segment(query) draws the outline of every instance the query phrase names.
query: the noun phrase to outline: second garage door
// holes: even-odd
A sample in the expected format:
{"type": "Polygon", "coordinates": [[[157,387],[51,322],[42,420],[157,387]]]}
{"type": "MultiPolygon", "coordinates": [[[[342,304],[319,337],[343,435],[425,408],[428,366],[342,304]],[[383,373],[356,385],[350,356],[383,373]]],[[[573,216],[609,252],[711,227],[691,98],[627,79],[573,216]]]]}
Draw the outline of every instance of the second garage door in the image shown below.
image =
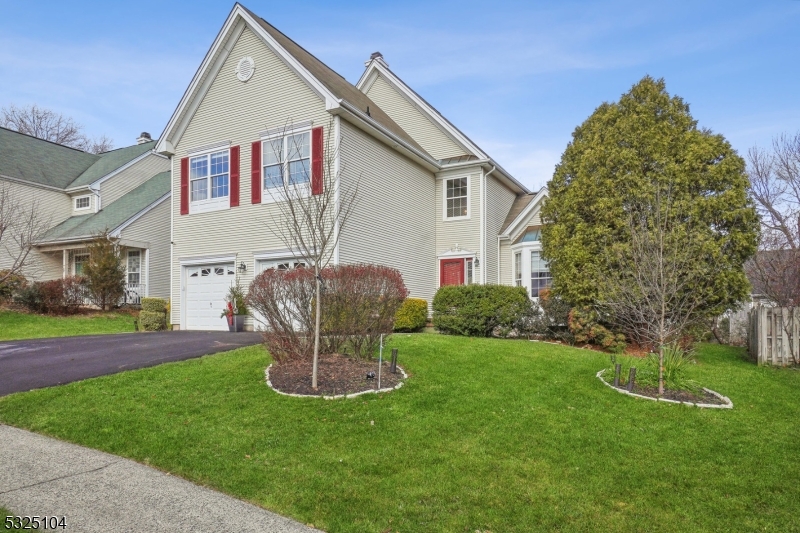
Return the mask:
{"type": "Polygon", "coordinates": [[[235,283],[235,272],[233,263],[207,265],[187,267],[186,276],[186,329],[193,330],[227,330],[227,321],[220,316],[225,306],[225,300],[229,287],[235,283]]]}

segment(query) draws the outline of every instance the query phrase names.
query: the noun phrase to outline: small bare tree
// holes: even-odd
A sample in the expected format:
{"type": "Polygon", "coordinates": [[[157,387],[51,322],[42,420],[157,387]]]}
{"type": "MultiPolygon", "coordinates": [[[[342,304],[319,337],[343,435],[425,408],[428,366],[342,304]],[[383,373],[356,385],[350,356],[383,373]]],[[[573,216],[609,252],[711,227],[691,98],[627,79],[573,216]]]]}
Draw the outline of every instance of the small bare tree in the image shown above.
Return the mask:
{"type": "MultiPolygon", "coordinates": [[[[749,174],[751,184],[750,193],[756,204],[760,216],[762,229],[758,253],[748,265],[748,273],[754,286],[754,292],[774,305],[791,309],[788,317],[783,317],[782,324],[787,335],[791,337],[795,311],[800,305],[800,133],[793,136],[783,134],[773,139],[771,152],[755,147],[748,152],[749,174]]],[[[789,342],[790,354],[796,364],[800,361],[799,354],[794,353],[794,343],[789,342]]]]}
{"type": "Polygon", "coordinates": [[[263,143],[263,166],[261,170],[262,184],[276,206],[268,226],[271,232],[290,249],[297,259],[302,259],[313,269],[316,281],[315,286],[314,348],[312,370],[312,388],[317,389],[318,360],[319,356],[323,292],[321,270],[330,264],[341,234],[355,206],[360,179],[348,184],[343,184],[336,163],[340,151],[334,135],[334,121],[331,120],[318,138],[313,131],[295,133],[292,124],[287,122],[283,134],[263,143]]]}
{"type": "Polygon", "coordinates": [[[714,291],[713,281],[718,273],[707,270],[715,268],[713,258],[704,256],[707,252],[693,226],[691,218],[680,213],[667,191],[656,191],[653,202],[629,206],[628,230],[631,237],[630,245],[625,247],[610,243],[602,263],[606,273],[599,277],[605,299],[597,305],[598,310],[616,327],[641,346],[659,350],[658,396],[664,394],[664,351],[666,345],[680,340],[692,326],[701,324],[708,320],[708,302],[714,291]]]}
{"type": "Polygon", "coordinates": [[[41,209],[38,200],[27,204],[19,198],[8,183],[0,182],[0,257],[3,261],[0,265],[0,287],[15,275],[35,275],[32,271],[31,253],[36,242],[50,226],[51,218],[41,209]]]}
{"type": "Polygon", "coordinates": [[[105,135],[92,139],[83,132],[83,126],[77,123],[71,118],[51,110],[39,107],[35,104],[27,107],[18,107],[12,104],[8,107],[0,108],[0,126],[25,134],[59,144],[75,148],[91,153],[101,153],[113,149],[113,141],[105,135]]]}

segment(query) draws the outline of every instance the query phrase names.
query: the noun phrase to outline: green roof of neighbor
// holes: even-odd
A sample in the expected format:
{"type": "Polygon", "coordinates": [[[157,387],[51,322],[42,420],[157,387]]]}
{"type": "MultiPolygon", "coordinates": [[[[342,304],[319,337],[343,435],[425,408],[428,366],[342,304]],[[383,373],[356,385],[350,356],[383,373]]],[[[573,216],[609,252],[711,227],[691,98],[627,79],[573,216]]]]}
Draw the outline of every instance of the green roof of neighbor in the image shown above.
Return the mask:
{"type": "Polygon", "coordinates": [[[154,148],[155,141],[122,148],[99,154],[92,154],[0,127],[0,175],[21,180],[62,189],[88,185],[154,148]]]}
{"type": "Polygon", "coordinates": [[[0,127],[0,175],[49,186],[64,189],[100,159],[101,156],[88,153],[0,127]]]}
{"type": "Polygon", "coordinates": [[[113,150],[99,154],[101,158],[87,169],[67,187],[70,188],[88,185],[126,164],[132,160],[153,149],[157,143],[154,141],[144,143],[113,150]]]}
{"type": "Polygon", "coordinates": [[[158,174],[124,196],[95,213],[70,217],[47,232],[39,241],[43,243],[84,238],[91,238],[97,234],[106,230],[113,231],[134,216],[171,191],[170,172],[166,171],[158,174]]]}

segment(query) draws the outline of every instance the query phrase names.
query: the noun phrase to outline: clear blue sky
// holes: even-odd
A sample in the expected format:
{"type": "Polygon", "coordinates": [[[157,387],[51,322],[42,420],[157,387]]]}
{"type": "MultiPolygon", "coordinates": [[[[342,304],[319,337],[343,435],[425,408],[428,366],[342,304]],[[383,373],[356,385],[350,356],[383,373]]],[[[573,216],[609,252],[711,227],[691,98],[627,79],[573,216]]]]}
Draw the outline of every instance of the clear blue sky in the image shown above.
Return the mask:
{"type": "MultiPolygon", "coordinates": [[[[629,1],[577,2],[329,2],[247,0],[244,4],[284,32],[355,84],[370,53],[379,49],[394,71],[519,179],[535,190],[547,182],[574,129],[603,101],[615,100],[645,74],[665,78],[669,92],[685,98],[700,125],[725,135],[742,155],[754,144],[767,145],[775,134],[800,131],[800,0],[655,2],[629,1]]],[[[234,3],[230,2],[25,2],[0,0],[0,106],[38,104],[68,114],[83,124],[90,135],[108,134],[118,146],[132,144],[142,130],[159,135],[234,3]]]]}

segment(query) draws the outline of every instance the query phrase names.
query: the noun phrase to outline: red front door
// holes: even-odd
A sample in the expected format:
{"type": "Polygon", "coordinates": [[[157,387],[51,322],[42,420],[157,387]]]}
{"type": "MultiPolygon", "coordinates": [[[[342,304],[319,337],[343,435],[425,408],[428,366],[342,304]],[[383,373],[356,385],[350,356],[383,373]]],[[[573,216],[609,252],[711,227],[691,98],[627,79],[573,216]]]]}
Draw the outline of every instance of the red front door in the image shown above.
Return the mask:
{"type": "Polygon", "coordinates": [[[456,259],[444,259],[440,261],[440,286],[451,285],[464,285],[464,273],[465,269],[464,258],[458,258],[456,259]]]}

